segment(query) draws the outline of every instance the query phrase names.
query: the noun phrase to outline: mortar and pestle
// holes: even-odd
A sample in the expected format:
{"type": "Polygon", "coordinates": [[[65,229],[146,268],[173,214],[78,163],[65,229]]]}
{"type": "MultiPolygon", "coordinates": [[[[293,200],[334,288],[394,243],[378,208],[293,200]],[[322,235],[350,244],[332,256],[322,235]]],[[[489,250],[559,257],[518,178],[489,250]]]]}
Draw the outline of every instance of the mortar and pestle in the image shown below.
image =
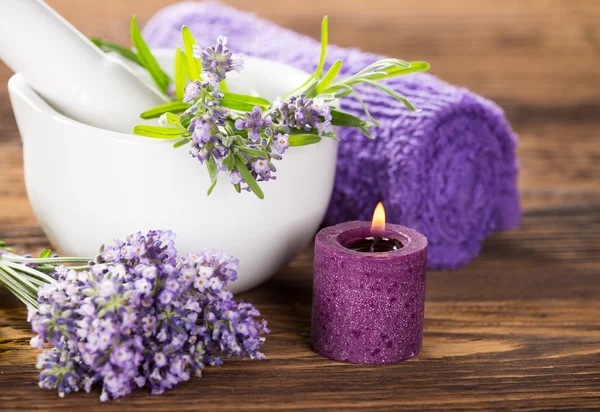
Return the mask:
{"type": "MultiPolygon", "coordinates": [[[[333,188],[338,142],[327,138],[314,145],[290,148],[283,161],[278,164],[278,178],[263,185],[264,201],[247,192],[235,193],[226,174],[220,174],[218,184],[210,196],[205,195],[211,183],[205,169],[183,148],[173,149],[171,142],[151,139],[131,134],[133,126],[142,122],[138,114],[164,102],[165,98],[117,58],[103,53],[63,18],[39,0],[5,0],[0,3],[0,58],[16,73],[9,81],[9,92],[23,144],[25,182],[30,202],[41,226],[53,245],[62,255],[94,256],[99,245],[134,232],[152,229],[170,229],[176,233],[179,253],[187,253],[208,247],[224,251],[240,259],[239,277],[230,289],[235,292],[247,290],[263,282],[306,247],[313,237],[324,216],[333,188]]],[[[228,75],[230,92],[248,94],[252,91],[269,100],[286,94],[304,82],[310,74],[283,64],[258,58],[246,57],[243,72],[228,75]]],[[[174,50],[153,50],[158,62],[167,73],[172,75],[174,50]]]]}

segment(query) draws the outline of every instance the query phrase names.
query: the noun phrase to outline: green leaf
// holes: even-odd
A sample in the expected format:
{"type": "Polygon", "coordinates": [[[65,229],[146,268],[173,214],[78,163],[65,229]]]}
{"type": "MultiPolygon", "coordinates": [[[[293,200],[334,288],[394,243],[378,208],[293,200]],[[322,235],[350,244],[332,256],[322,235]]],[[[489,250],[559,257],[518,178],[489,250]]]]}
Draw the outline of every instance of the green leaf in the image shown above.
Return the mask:
{"type": "Polygon", "coordinates": [[[169,85],[171,81],[168,75],[161,69],[142,36],[138,26],[135,14],[132,18],[130,26],[131,37],[133,44],[137,51],[137,55],[142,64],[150,74],[159,90],[166,94],[169,85]]]}
{"type": "Polygon", "coordinates": [[[184,25],[181,30],[183,43],[185,52],[187,59],[188,66],[191,77],[190,79],[194,81],[199,79],[201,71],[202,70],[200,61],[193,56],[193,47],[196,43],[196,42],[189,28],[184,25]]]}
{"type": "Polygon", "coordinates": [[[332,119],[331,121],[332,125],[348,127],[357,128],[368,128],[372,127],[372,124],[359,117],[349,114],[332,108],[331,113],[332,119]]]}
{"type": "MultiPolygon", "coordinates": [[[[179,50],[179,57],[181,65],[181,69],[182,68],[185,75],[186,79],[192,79],[192,76],[190,72],[187,56],[183,50],[179,50]]],[[[185,86],[184,84],[184,88],[185,90],[185,86]]],[[[186,84],[187,86],[187,81],[186,84]]]]}
{"type": "Polygon", "coordinates": [[[289,142],[290,146],[302,146],[309,145],[317,143],[321,141],[321,137],[317,135],[307,134],[303,134],[299,135],[289,135],[289,142]]]}
{"type": "Polygon", "coordinates": [[[345,97],[352,94],[353,93],[353,89],[349,88],[346,84],[338,83],[336,83],[328,88],[325,92],[325,93],[329,93],[333,94],[336,98],[340,98],[345,97]]]}
{"type": "Polygon", "coordinates": [[[235,184],[233,185],[235,189],[238,192],[236,193],[241,193],[241,185],[239,184],[235,184]]]}
{"type": "Polygon", "coordinates": [[[327,50],[328,40],[328,17],[325,15],[322,21],[321,32],[321,51],[319,63],[315,72],[315,78],[321,78],[325,61],[326,54],[327,50]]]}
{"type": "Polygon", "coordinates": [[[363,135],[367,137],[369,139],[373,140],[374,138],[372,134],[365,128],[359,128],[359,129],[363,135]]]}
{"type": "Polygon", "coordinates": [[[385,92],[391,96],[402,102],[408,109],[414,112],[419,112],[421,110],[412,105],[406,98],[394,90],[386,86],[370,80],[366,80],[363,82],[373,86],[385,92]]]}
{"type": "Polygon", "coordinates": [[[327,137],[331,139],[336,141],[340,141],[339,137],[337,136],[335,132],[324,132],[326,133],[322,133],[321,137],[327,137]]]}
{"type": "Polygon", "coordinates": [[[242,156],[238,154],[236,161],[236,167],[244,180],[249,187],[255,194],[259,199],[264,199],[264,194],[262,190],[255,179],[251,174],[245,164],[245,160],[242,156]]]}
{"type": "Polygon", "coordinates": [[[228,87],[225,79],[219,83],[220,92],[221,91],[223,93],[227,93],[229,92],[229,88],[228,87]]]}
{"type": "Polygon", "coordinates": [[[194,117],[194,115],[193,114],[185,115],[187,114],[182,114],[180,117],[181,126],[186,129],[188,128],[191,122],[191,121],[194,117]]]}
{"type": "Polygon", "coordinates": [[[264,109],[272,105],[270,102],[262,98],[253,96],[236,94],[232,93],[226,93],[220,103],[221,106],[231,109],[246,112],[250,112],[253,110],[254,106],[258,106],[264,109]]]}
{"type": "Polygon", "coordinates": [[[40,254],[39,258],[46,258],[50,256],[51,256],[51,250],[49,249],[44,249],[40,254]]]}
{"type": "Polygon", "coordinates": [[[188,137],[186,137],[179,140],[173,144],[173,148],[178,148],[185,145],[191,141],[192,140],[188,137]]]}
{"type": "Polygon", "coordinates": [[[175,99],[180,102],[183,99],[185,86],[186,86],[186,78],[181,56],[182,50],[178,47],[175,52],[174,70],[175,76],[175,99]]]}
{"type": "Polygon", "coordinates": [[[151,119],[160,117],[163,114],[168,112],[175,113],[179,113],[183,112],[189,108],[190,104],[182,102],[170,102],[165,104],[157,106],[142,113],[140,117],[144,119],[151,119]]]}
{"type": "Polygon", "coordinates": [[[286,100],[292,96],[298,96],[304,93],[308,99],[314,97],[314,92],[316,89],[318,83],[318,79],[314,76],[309,77],[305,83],[296,89],[284,96],[284,100],[286,100]]]}
{"type": "Polygon", "coordinates": [[[341,69],[343,64],[341,60],[336,60],[323,78],[318,84],[316,89],[316,93],[319,94],[328,87],[339,73],[341,69]]]}
{"type": "Polygon", "coordinates": [[[180,120],[178,116],[170,112],[168,112],[164,114],[165,118],[166,118],[167,124],[178,126],[178,127],[181,126],[180,120]]]}
{"type": "Polygon", "coordinates": [[[394,67],[406,68],[410,68],[410,63],[406,62],[406,61],[394,58],[385,58],[377,61],[371,64],[364,68],[355,75],[359,76],[366,73],[375,71],[379,71],[387,69],[394,67]]]}
{"type": "Polygon", "coordinates": [[[363,76],[369,80],[376,81],[388,79],[402,75],[418,72],[427,71],[430,67],[429,63],[425,62],[410,62],[410,68],[398,67],[394,67],[384,70],[385,75],[378,72],[371,73],[363,76]]]}
{"type": "Polygon", "coordinates": [[[230,150],[227,155],[223,160],[223,165],[227,167],[227,170],[231,172],[235,167],[236,164],[234,151],[230,150]]]}
{"type": "Polygon", "coordinates": [[[146,125],[138,125],[134,127],[133,132],[135,134],[148,137],[162,139],[175,139],[183,135],[182,131],[177,128],[156,126],[146,125]]]}
{"type": "Polygon", "coordinates": [[[235,125],[235,121],[231,118],[228,118],[223,126],[226,132],[229,136],[234,136],[236,133],[235,128],[234,130],[235,125]]]}
{"type": "Polygon", "coordinates": [[[239,146],[245,146],[246,143],[244,139],[245,137],[246,139],[248,134],[246,130],[240,130],[239,132],[238,130],[238,134],[232,136],[234,140],[235,144],[236,144],[239,146]]]}
{"type": "Polygon", "coordinates": [[[211,185],[207,192],[207,196],[211,194],[218,181],[218,177],[219,169],[214,157],[211,156],[205,161],[211,181],[211,185]]]}
{"type": "MultiPolygon", "coordinates": [[[[379,122],[376,121],[371,115],[366,105],[360,96],[352,87],[343,84],[339,84],[342,89],[346,89],[347,92],[349,92],[348,94],[354,94],[354,95],[357,100],[361,105],[363,109],[363,110],[367,116],[375,126],[380,126],[379,122]]],[[[336,95],[336,97],[343,97],[340,95],[336,95]]]]}
{"type": "Polygon", "coordinates": [[[256,157],[260,157],[264,158],[265,157],[265,153],[262,152],[262,151],[245,147],[242,146],[237,148],[241,152],[243,152],[256,157]]]}
{"type": "Polygon", "coordinates": [[[94,37],[90,37],[90,41],[98,47],[105,52],[112,52],[116,53],[129,60],[141,66],[143,66],[141,62],[137,56],[134,52],[116,43],[111,42],[98,38],[94,37]]]}

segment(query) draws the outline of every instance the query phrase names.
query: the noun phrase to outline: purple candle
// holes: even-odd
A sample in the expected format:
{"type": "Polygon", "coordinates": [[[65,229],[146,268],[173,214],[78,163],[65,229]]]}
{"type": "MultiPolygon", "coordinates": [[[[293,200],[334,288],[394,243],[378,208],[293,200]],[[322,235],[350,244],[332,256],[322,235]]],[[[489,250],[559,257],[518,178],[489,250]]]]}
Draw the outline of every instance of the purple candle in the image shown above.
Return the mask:
{"type": "Polygon", "coordinates": [[[311,343],[314,350],[329,358],[356,363],[378,364],[393,363],[414,357],[419,353],[422,343],[427,252],[427,238],[414,230],[399,225],[385,224],[385,216],[379,226],[376,222],[377,210],[373,223],[357,221],[340,224],[323,229],[317,234],[315,248],[311,343]]]}

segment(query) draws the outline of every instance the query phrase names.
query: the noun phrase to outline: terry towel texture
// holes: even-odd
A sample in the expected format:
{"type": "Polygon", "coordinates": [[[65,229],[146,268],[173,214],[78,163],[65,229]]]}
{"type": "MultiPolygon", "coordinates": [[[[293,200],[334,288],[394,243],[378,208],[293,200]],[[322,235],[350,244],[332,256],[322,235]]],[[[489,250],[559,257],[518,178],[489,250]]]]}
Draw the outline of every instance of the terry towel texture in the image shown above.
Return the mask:
{"type": "MultiPolygon", "coordinates": [[[[380,121],[382,127],[371,129],[376,140],[369,141],[357,131],[340,129],[340,143],[335,187],[325,224],[333,224],[350,220],[370,220],[377,201],[384,201],[389,221],[417,229],[429,238],[429,268],[451,269],[466,264],[480,252],[483,239],[492,232],[514,228],[519,224],[521,213],[516,182],[518,171],[515,149],[517,141],[500,108],[492,102],[461,88],[448,84],[429,74],[417,73],[390,80],[387,84],[407,98],[423,111],[411,114],[400,102],[371,87],[361,87],[361,94],[374,118],[380,121]]],[[[163,9],[150,20],[143,31],[151,48],[180,46],[180,27],[185,24],[190,27],[198,43],[205,45],[213,44],[218,35],[226,35],[232,51],[284,62],[310,72],[314,71],[320,52],[320,43],[251,14],[217,3],[184,2],[163,9]]],[[[357,50],[329,46],[326,69],[337,59],[343,59],[342,75],[352,74],[382,57],[357,50]]],[[[364,116],[360,105],[354,99],[348,98],[342,101],[342,108],[352,114],[364,116]]]]}

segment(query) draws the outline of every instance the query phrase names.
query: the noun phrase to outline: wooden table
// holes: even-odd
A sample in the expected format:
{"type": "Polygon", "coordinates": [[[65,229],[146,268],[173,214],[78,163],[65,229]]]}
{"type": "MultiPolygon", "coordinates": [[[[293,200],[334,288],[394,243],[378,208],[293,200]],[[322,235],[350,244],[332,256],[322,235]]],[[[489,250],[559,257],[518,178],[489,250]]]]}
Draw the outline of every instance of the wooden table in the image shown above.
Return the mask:
{"type": "MultiPolygon", "coordinates": [[[[418,409],[423,410],[600,408],[600,25],[600,2],[592,0],[558,0],[483,2],[476,0],[430,1],[381,0],[376,7],[368,0],[335,0],[303,1],[229,1],[303,33],[317,37],[320,17],[327,12],[331,20],[330,39],[335,43],[414,60],[428,59],[436,75],[496,100],[502,105],[520,138],[521,175],[519,180],[525,214],[520,230],[494,235],[487,241],[480,257],[458,271],[428,273],[424,350],[415,360],[388,366],[358,366],[331,361],[312,352],[309,346],[311,299],[312,247],[268,283],[241,297],[258,305],[274,329],[265,347],[267,362],[232,361],[219,368],[208,369],[202,379],[194,379],[157,398],[140,389],[128,398],[102,406],[104,410],[311,409],[418,409]]],[[[24,309],[2,289],[0,293],[0,410],[79,410],[100,407],[99,393],[71,395],[60,401],[55,393],[38,389],[34,350],[27,345],[31,336],[24,309]]],[[[0,235],[20,251],[36,252],[49,245],[31,211],[24,188],[20,140],[6,91],[9,69],[0,66],[0,235]]],[[[71,0],[49,0],[50,4],[86,33],[127,43],[129,18],[135,11],[142,22],[169,1],[154,0],[86,2],[71,0]]]]}

